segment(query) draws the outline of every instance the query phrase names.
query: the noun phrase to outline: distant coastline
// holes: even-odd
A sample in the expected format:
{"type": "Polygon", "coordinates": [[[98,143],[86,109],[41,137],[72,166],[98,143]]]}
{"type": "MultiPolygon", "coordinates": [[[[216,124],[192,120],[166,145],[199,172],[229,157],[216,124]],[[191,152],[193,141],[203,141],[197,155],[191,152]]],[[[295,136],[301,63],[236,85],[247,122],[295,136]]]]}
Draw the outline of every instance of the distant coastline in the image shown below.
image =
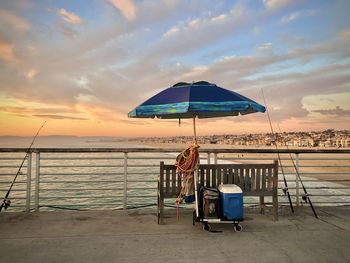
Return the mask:
{"type": "MultiPolygon", "coordinates": [[[[350,130],[337,130],[329,129],[322,131],[300,132],[285,132],[272,134],[270,133],[244,134],[240,135],[230,134],[215,135],[197,136],[198,144],[213,148],[232,147],[236,148],[259,147],[273,147],[276,143],[279,147],[304,148],[350,148],[350,130]]],[[[167,148],[172,147],[176,147],[190,144],[194,140],[192,136],[147,137],[126,137],[104,136],[85,136],[63,135],[50,135],[46,136],[39,136],[37,139],[39,145],[51,146],[55,145],[73,147],[78,145],[83,146],[89,146],[102,147],[100,146],[116,147],[122,145],[142,146],[167,148]]],[[[0,147],[22,144],[25,146],[33,139],[29,136],[18,136],[4,135],[0,137],[0,147]]]]}

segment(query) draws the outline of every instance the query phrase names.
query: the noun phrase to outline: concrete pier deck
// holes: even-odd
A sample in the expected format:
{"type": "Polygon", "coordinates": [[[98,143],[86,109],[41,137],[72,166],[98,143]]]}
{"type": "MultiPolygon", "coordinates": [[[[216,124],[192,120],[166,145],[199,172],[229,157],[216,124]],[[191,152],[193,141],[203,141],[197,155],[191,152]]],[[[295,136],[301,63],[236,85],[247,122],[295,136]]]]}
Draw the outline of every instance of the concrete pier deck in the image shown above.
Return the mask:
{"type": "Polygon", "coordinates": [[[272,222],[270,215],[261,215],[254,209],[246,211],[246,219],[242,224],[244,230],[240,233],[234,232],[231,224],[214,224],[213,229],[223,232],[212,233],[202,230],[201,224],[192,227],[192,210],[181,210],[180,221],[176,221],[173,211],[167,211],[166,225],[157,225],[155,212],[151,209],[122,211],[99,211],[79,212],[71,211],[27,213],[0,213],[0,262],[36,262],[155,262],[297,262],[350,262],[350,207],[326,207],[317,209],[320,219],[315,219],[308,207],[303,207],[295,215],[284,209],[278,222],[272,222]]]}

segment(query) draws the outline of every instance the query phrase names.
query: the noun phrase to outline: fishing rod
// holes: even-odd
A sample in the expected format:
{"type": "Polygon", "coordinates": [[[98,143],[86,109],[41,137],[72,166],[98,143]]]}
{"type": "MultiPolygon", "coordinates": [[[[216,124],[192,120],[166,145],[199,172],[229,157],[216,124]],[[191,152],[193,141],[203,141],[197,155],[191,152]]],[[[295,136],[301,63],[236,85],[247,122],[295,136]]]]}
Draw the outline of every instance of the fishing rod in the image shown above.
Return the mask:
{"type": "Polygon", "coordinates": [[[274,144],[277,151],[278,160],[280,164],[281,171],[283,176],[284,186],[285,186],[282,190],[285,196],[286,195],[287,195],[291,211],[294,213],[294,210],[287,182],[284,171],[282,163],[278,149],[275,135],[271,121],[271,120],[268,108],[266,102],[264,94],[263,89],[261,89],[262,94],[265,106],[266,106],[266,110],[268,118],[271,131],[272,135],[274,139],[274,144]]]}
{"type": "MultiPolygon", "coordinates": [[[[301,184],[304,192],[304,196],[303,194],[302,198],[307,204],[308,202],[312,210],[315,217],[316,218],[318,218],[318,216],[315,210],[311,200],[307,191],[304,185],[298,170],[293,158],[292,157],[291,153],[289,151],[289,155],[293,165],[296,173],[301,184]]],[[[286,145],[287,150],[289,150],[289,148],[286,142],[284,140],[285,147],[286,145]]],[[[278,126],[280,133],[281,131],[281,130],[278,124],[277,125],[278,126]]]]}
{"type": "Polygon", "coordinates": [[[8,200],[8,197],[16,180],[18,176],[19,175],[24,163],[28,156],[29,152],[31,149],[40,131],[44,126],[46,123],[46,121],[44,121],[40,128],[39,128],[30,145],[26,151],[26,154],[22,161],[22,162],[11,184],[9,189],[6,194],[0,207],[0,213],[4,207],[5,210],[10,206],[11,202],[9,198],[8,200]]]}

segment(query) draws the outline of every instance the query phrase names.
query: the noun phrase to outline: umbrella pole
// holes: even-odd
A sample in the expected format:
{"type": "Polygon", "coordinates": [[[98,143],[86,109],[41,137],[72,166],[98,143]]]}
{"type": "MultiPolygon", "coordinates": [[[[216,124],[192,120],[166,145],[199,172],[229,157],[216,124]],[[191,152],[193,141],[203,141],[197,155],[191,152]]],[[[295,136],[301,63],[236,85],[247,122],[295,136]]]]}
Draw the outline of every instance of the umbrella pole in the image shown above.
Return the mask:
{"type": "Polygon", "coordinates": [[[193,118],[193,122],[194,136],[194,144],[197,145],[196,130],[196,124],[195,117],[196,119],[195,115],[193,118]]]}
{"type": "MultiPolygon", "coordinates": [[[[199,217],[199,213],[198,196],[198,184],[197,186],[198,178],[198,167],[197,165],[194,171],[194,179],[195,197],[195,207],[196,219],[200,218],[199,217]]],[[[193,121],[194,139],[194,145],[197,146],[198,146],[197,142],[196,133],[196,122],[195,120],[196,116],[193,116],[193,121]]],[[[199,163],[199,160],[198,161],[199,163]]]]}

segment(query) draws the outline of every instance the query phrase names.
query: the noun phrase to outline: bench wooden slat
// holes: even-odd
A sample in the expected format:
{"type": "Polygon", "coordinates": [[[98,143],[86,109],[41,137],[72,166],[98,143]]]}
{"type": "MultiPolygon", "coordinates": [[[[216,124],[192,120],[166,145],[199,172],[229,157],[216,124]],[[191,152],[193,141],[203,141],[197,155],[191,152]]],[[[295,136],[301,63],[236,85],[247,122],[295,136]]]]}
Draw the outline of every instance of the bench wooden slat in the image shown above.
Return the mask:
{"type": "Polygon", "coordinates": [[[172,195],[175,195],[177,191],[176,181],[176,177],[175,175],[176,173],[177,172],[172,169],[170,175],[171,173],[171,187],[170,185],[171,190],[170,191],[172,195]]]}
{"type": "Polygon", "coordinates": [[[205,169],[206,173],[205,185],[206,187],[210,187],[210,173],[211,169],[208,167],[209,168],[205,169]]]}
{"type": "Polygon", "coordinates": [[[268,177],[267,184],[267,188],[270,192],[272,189],[272,169],[270,168],[268,168],[268,177]]]}
{"type": "Polygon", "coordinates": [[[236,168],[233,168],[234,174],[234,178],[232,183],[238,185],[239,185],[239,179],[238,172],[238,168],[234,167],[236,168]]]}
{"type": "Polygon", "coordinates": [[[263,168],[262,171],[262,181],[261,179],[262,183],[262,189],[261,187],[262,191],[265,191],[266,189],[266,168],[263,168]]]}
{"type": "Polygon", "coordinates": [[[167,168],[165,172],[166,174],[166,179],[165,181],[166,185],[165,189],[165,193],[167,196],[171,195],[170,188],[170,179],[169,181],[170,175],[170,170],[168,169],[167,168]]]}
{"type": "Polygon", "coordinates": [[[256,170],[255,168],[251,170],[251,175],[252,173],[251,178],[251,191],[255,191],[256,189],[256,170]]]}
{"type": "Polygon", "coordinates": [[[205,170],[204,169],[200,169],[200,173],[198,174],[200,174],[199,178],[199,182],[197,182],[201,185],[204,185],[204,180],[205,170]]]}

